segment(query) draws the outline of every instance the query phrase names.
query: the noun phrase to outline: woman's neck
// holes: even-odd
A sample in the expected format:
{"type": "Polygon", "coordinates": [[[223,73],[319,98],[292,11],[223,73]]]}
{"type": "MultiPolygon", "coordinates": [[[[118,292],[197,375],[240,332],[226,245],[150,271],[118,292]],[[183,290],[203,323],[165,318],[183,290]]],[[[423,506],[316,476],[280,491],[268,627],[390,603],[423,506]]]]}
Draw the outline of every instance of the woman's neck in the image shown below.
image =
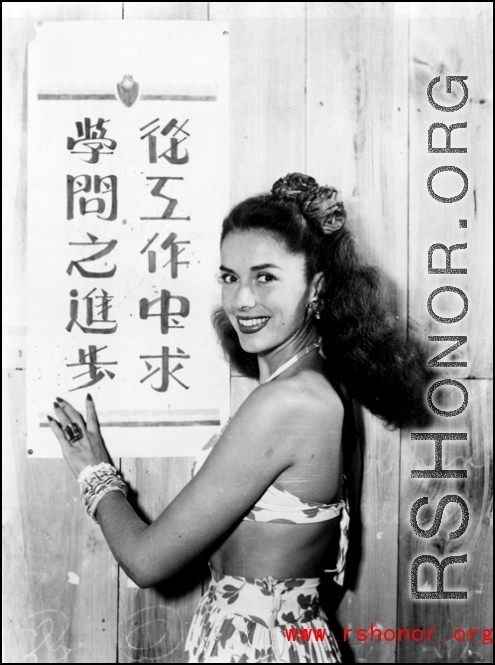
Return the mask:
{"type": "MultiPolygon", "coordinates": [[[[315,330],[313,329],[308,331],[303,331],[302,333],[291,338],[279,346],[265,353],[258,354],[258,359],[260,379],[260,383],[264,383],[276,370],[298,353],[314,343],[317,343],[319,338],[315,330]]],[[[314,362],[311,356],[314,354],[309,354],[305,359],[305,364],[314,362]]]]}

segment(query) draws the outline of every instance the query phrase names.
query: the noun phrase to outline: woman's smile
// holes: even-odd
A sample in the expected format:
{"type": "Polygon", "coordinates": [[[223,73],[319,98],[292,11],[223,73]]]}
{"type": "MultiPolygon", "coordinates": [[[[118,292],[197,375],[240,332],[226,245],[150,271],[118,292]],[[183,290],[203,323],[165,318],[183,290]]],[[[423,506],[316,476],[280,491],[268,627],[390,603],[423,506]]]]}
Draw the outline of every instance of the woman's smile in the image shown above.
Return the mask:
{"type": "Polygon", "coordinates": [[[253,353],[262,353],[281,344],[297,330],[304,318],[304,311],[308,290],[304,274],[304,258],[288,253],[280,242],[265,234],[252,232],[232,233],[225,238],[221,248],[222,257],[221,276],[223,306],[239,336],[240,342],[245,351],[253,353]]]}
{"type": "Polygon", "coordinates": [[[271,317],[246,317],[236,316],[238,323],[240,332],[246,334],[253,334],[258,332],[266,326],[271,317]]]}

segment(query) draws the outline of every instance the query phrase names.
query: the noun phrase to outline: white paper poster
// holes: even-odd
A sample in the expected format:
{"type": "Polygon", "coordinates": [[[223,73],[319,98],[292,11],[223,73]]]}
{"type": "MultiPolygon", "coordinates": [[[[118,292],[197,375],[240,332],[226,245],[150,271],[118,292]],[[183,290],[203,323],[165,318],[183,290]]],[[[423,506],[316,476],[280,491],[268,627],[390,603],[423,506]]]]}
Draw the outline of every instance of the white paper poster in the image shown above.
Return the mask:
{"type": "Polygon", "coordinates": [[[106,444],[112,457],[191,455],[223,424],[229,412],[229,369],[210,321],[212,309],[220,303],[220,288],[215,278],[218,269],[220,227],[229,205],[228,156],[228,38],[225,24],[187,21],[102,21],[43,24],[29,50],[28,159],[28,453],[33,456],[61,457],[60,446],[50,430],[46,418],[57,395],[69,401],[83,414],[87,392],[93,396],[106,444]]]}

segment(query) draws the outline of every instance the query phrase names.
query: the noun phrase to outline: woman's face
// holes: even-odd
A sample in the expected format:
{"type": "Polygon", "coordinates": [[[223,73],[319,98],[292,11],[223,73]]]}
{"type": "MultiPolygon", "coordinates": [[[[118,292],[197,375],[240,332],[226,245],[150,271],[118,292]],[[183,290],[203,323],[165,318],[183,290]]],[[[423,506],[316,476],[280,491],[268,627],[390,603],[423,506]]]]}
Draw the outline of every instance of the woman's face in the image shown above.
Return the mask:
{"type": "Polygon", "coordinates": [[[299,254],[295,255],[288,252],[283,244],[267,234],[257,231],[231,232],[225,237],[221,247],[221,268],[220,281],[222,285],[222,305],[239,337],[241,347],[246,351],[252,353],[262,353],[274,349],[292,337],[303,325],[307,319],[306,306],[315,293],[314,285],[320,275],[316,275],[309,285],[306,280],[304,255],[299,254]]]}

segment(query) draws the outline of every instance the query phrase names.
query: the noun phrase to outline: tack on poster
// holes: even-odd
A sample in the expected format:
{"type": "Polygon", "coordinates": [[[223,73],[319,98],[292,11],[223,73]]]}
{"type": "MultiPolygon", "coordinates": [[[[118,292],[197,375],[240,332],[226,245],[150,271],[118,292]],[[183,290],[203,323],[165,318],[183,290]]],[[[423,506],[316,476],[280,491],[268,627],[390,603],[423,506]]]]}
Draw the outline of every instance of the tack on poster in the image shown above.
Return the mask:
{"type": "Polygon", "coordinates": [[[192,22],[147,22],[144,31],[132,21],[41,23],[29,48],[28,127],[28,436],[30,456],[61,457],[61,448],[46,423],[55,396],[61,395],[81,410],[88,391],[95,400],[105,441],[112,456],[185,456],[194,454],[225,420],[229,405],[229,369],[208,319],[220,296],[216,279],[220,225],[228,207],[228,37],[222,23],[192,22]]]}

